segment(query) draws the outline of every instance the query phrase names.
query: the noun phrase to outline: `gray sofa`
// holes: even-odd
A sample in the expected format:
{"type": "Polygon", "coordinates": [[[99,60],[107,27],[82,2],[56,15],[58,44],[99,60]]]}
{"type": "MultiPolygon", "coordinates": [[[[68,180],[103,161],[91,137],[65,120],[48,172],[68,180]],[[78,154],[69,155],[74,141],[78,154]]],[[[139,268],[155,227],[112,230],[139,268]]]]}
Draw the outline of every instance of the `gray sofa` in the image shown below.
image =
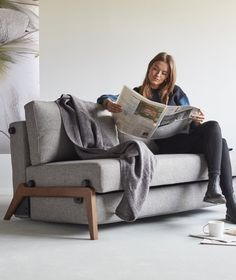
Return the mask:
{"type": "MultiPolygon", "coordinates": [[[[91,239],[98,239],[97,225],[122,221],[115,214],[115,209],[121,199],[123,191],[120,185],[120,165],[117,159],[77,160],[73,146],[67,137],[63,126],[59,110],[55,102],[39,101],[33,101],[25,105],[26,121],[15,122],[10,125],[13,179],[14,197],[4,218],[9,220],[12,215],[22,218],[28,217],[35,220],[68,223],[85,224],[89,225],[91,239]]],[[[207,167],[203,155],[187,154],[173,154],[171,155],[155,155],[158,159],[158,166],[151,184],[149,193],[140,213],[139,218],[175,213],[209,206],[211,205],[202,201],[207,185],[207,167]]],[[[113,119],[109,113],[98,106],[97,115],[104,134],[109,135],[115,145],[122,141],[127,140],[127,136],[118,133],[114,124],[113,119]]],[[[236,176],[236,153],[232,151],[231,153],[233,176],[236,176]]],[[[158,148],[152,141],[145,142],[155,154],[158,148]]]]}

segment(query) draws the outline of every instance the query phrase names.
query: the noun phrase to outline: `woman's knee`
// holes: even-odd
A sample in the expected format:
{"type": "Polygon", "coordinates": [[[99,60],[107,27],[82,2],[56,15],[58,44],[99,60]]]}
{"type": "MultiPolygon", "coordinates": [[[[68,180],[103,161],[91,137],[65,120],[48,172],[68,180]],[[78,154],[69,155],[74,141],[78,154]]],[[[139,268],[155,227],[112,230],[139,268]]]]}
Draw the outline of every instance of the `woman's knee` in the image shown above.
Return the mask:
{"type": "Polygon", "coordinates": [[[218,122],[216,121],[208,121],[203,124],[205,127],[205,128],[208,132],[216,134],[221,135],[221,128],[218,122]]]}
{"type": "Polygon", "coordinates": [[[221,129],[219,123],[216,121],[213,120],[205,122],[209,128],[216,129],[221,129]]]}

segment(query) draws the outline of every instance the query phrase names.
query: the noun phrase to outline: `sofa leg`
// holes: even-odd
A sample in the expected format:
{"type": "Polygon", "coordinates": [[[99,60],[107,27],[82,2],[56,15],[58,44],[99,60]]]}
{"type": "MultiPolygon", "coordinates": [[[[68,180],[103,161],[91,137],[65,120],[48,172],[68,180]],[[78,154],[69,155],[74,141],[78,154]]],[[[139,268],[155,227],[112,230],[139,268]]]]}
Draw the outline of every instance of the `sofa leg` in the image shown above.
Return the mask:
{"type": "Polygon", "coordinates": [[[97,240],[98,238],[98,231],[97,220],[96,203],[96,195],[94,190],[90,189],[91,193],[86,199],[87,214],[89,227],[90,237],[93,240],[97,240]]]}
{"type": "Polygon", "coordinates": [[[98,228],[97,224],[96,205],[96,194],[93,188],[89,187],[37,187],[39,186],[33,187],[29,187],[23,183],[18,185],[11,202],[5,215],[3,220],[9,220],[15,212],[22,200],[26,197],[69,197],[78,198],[82,197],[86,199],[87,214],[89,229],[91,239],[94,240],[98,239],[98,228]]]}
{"type": "Polygon", "coordinates": [[[12,216],[16,211],[21,202],[25,196],[24,193],[24,188],[25,188],[24,184],[20,184],[17,188],[12,199],[7,211],[4,217],[4,220],[10,220],[12,216]]]}

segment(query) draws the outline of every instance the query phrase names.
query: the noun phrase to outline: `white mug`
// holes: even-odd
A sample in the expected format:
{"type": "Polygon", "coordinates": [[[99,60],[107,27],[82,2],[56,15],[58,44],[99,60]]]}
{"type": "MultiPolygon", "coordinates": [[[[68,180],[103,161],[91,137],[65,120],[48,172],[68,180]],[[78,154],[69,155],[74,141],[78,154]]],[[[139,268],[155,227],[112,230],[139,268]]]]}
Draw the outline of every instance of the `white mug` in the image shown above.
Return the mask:
{"type": "Polygon", "coordinates": [[[224,233],[224,223],[223,221],[211,220],[213,221],[209,221],[203,228],[203,232],[207,234],[209,234],[209,236],[214,237],[222,237],[224,233]],[[204,229],[207,227],[208,227],[208,232],[204,229]]]}

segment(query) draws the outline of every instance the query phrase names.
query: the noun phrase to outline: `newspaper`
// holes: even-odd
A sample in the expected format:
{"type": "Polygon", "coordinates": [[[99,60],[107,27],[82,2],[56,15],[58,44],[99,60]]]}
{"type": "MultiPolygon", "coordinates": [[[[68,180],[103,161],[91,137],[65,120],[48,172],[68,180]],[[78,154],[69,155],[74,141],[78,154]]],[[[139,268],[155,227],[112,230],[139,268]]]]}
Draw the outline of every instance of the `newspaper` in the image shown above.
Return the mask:
{"type": "Polygon", "coordinates": [[[188,133],[192,116],[198,114],[199,110],[198,108],[190,106],[170,106],[149,100],[126,86],[124,86],[116,102],[122,106],[122,113],[113,113],[118,130],[123,133],[132,135],[141,138],[149,139],[151,138],[156,139],[167,138],[179,133],[188,133]]]}
{"type": "Polygon", "coordinates": [[[208,234],[191,234],[188,236],[193,237],[194,237],[202,239],[200,242],[200,244],[213,245],[219,245],[232,246],[236,246],[236,236],[235,238],[236,232],[236,228],[235,228],[224,229],[224,233],[222,237],[213,237],[208,234]]]}
{"type": "Polygon", "coordinates": [[[212,245],[216,245],[231,246],[236,246],[236,243],[233,243],[233,241],[231,242],[223,242],[206,239],[204,239],[199,243],[201,244],[212,245]]]}

